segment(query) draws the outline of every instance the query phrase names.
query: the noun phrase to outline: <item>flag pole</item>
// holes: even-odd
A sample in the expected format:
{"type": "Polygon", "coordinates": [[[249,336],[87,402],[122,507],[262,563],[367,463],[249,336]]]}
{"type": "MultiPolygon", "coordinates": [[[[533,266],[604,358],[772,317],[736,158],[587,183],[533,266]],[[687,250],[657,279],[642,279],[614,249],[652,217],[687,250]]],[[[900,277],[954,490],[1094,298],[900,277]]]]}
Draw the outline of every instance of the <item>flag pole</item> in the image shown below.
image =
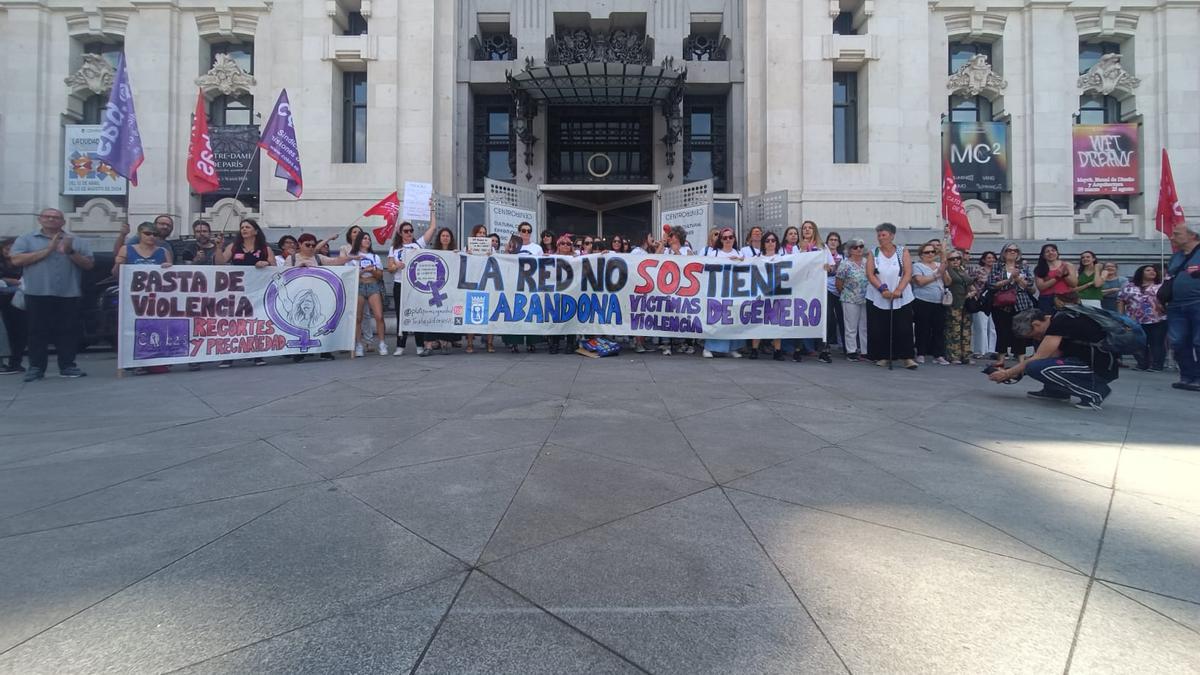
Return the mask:
{"type": "MultiPolygon", "coordinates": [[[[253,156],[247,161],[247,165],[234,196],[233,199],[237,201],[244,186],[249,173],[251,169],[254,165],[253,156]]],[[[226,217],[226,218],[221,230],[222,237],[227,230],[227,227],[231,219],[232,214],[226,217]]],[[[256,144],[254,152],[259,154],[262,150],[256,144]]]]}

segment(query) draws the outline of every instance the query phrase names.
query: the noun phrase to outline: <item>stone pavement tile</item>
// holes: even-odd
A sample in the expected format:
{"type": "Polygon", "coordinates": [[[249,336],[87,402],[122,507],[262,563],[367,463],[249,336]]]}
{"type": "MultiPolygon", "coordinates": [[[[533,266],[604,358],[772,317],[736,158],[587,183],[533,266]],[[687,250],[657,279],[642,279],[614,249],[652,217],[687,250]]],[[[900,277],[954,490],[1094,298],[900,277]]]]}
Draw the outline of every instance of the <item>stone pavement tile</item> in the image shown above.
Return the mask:
{"type": "Polygon", "coordinates": [[[729,487],[905,530],[988,551],[1050,566],[1062,567],[1061,563],[923,491],[838,448],[825,448],[788,462],[730,482],[729,487]]]}
{"type": "Polygon", "coordinates": [[[786,422],[827,442],[833,444],[876,431],[885,430],[894,425],[894,421],[854,408],[837,412],[782,403],[771,400],[764,400],[765,405],[786,422]]]}
{"type": "Polygon", "coordinates": [[[826,514],[732,491],[730,497],[852,672],[1060,672],[1066,661],[1087,581],[1085,577],[826,514]]]}
{"type": "Polygon", "coordinates": [[[598,419],[628,419],[633,416],[655,420],[669,419],[670,415],[656,385],[644,379],[640,379],[616,383],[604,381],[592,381],[580,378],[575,384],[570,393],[567,409],[563,416],[592,416],[598,419]]]}
{"type": "Polygon", "coordinates": [[[458,574],[316,622],[184,668],[180,672],[189,674],[260,673],[397,673],[410,671],[466,575],[458,574]]]}
{"type": "Polygon", "coordinates": [[[541,452],[484,552],[481,561],[492,561],[581,531],[704,489],[708,484],[681,477],[548,445],[541,452]]]}
{"type": "Polygon", "coordinates": [[[565,395],[558,395],[539,386],[524,388],[514,385],[491,383],[483,387],[477,396],[453,411],[453,417],[459,419],[503,419],[507,420],[522,419],[553,419],[557,418],[566,402],[565,395]]]}
{"type": "Polygon", "coordinates": [[[1200,673],[1200,635],[1136,603],[1101,584],[1095,584],[1092,590],[1081,626],[1071,666],[1071,672],[1088,673],[1160,673],[1178,675],[1200,673]]]}
{"type": "Polygon", "coordinates": [[[0,536],[102,519],[294,486],[320,480],[320,476],[262,441],[255,441],[80,496],[55,503],[24,514],[0,520],[0,536]]]}
{"type": "Polygon", "coordinates": [[[1129,434],[1126,442],[1132,445],[1157,444],[1168,444],[1195,447],[1200,446],[1200,432],[1189,417],[1180,415],[1181,410],[1194,410],[1200,407],[1200,394],[1192,393],[1191,398],[1184,401],[1176,401],[1173,406],[1150,410],[1140,409],[1132,417],[1129,422],[1129,434]]]}
{"type": "Polygon", "coordinates": [[[707,413],[720,413],[733,406],[754,400],[739,389],[733,388],[727,383],[721,385],[698,383],[658,385],[661,398],[672,418],[678,420],[701,416],[707,413]]]}
{"type": "Polygon", "coordinates": [[[1108,525],[1096,577],[1141,589],[1200,603],[1200,516],[1151,498],[1118,492],[1114,497],[1108,525]]]}
{"type": "Polygon", "coordinates": [[[42,430],[38,432],[18,434],[6,433],[8,419],[0,411],[0,436],[6,441],[0,448],[0,468],[14,463],[42,460],[68,450],[119,439],[123,440],[160,429],[172,427],[175,422],[158,422],[115,424],[111,420],[106,424],[80,429],[59,430],[55,423],[48,421],[42,422],[42,430]]]}
{"type": "Polygon", "coordinates": [[[1067,564],[1077,570],[1091,570],[1109,501],[1110,490],[918,429],[907,428],[902,437],[868,435],[842,443],[841,447],[877,467],[906,481],[1067,564]]]}
{"type": "Polygon", "coordinates": [[[367,393],[339,382],[330,382],[260,406],[248,411],[254,415],[266,417],[279,416],[309,417],[318,415],[325,416],[344,414],[358,406],[379,399],[376,395],[367,393]]]}
{"type": "MultiPolygon", "coordinates": [[[[427,376],[437,371],[432,369],[410,368],[390,368],[383,372],[372,371],[361,376],[352,376],[345,373],[335,374],[336,380],[341,383],[361,390],[366,393],[377,395],[385,395],[404,389],[411,388],[427,376]]],[[[409,350],[413,350],[410,342],[409,350]]]]}
{"type": "MultiPolygon", "coordinates": [[[[189,506],[123,518],[0,539],[0,653],[10,648],[146,576],[294,496],[295,492],[281,491],[189,506]]],[[[27,663],[33,670],[16,670],[10,655],[0,656],[0,672],[41,672],[49,669],[33,661],[27,663]]],[[[83,670],[77,664],[66,670],[83,670]]]]}
{"type": "Polygon", "coordinates": [[[19,672],[78,670],[92,672],[158,672],[182,667],[352,608],[364,603],[453,574],[463,568],[457,562],[351,497],[322,489],[311,489],[290,502],[14,649],[0,661],[0,670],[19,672]]]}
{"type": "MultiPolygon", "coordinates": [[[[469,420],[447,419],[424,431],[400,442],[398,446],[387,451],[344,472],[345,476],[413,465],[432,461],[478,454],[491,451],[544,443],[554,425],[554,420],[535,419],[531,420],[469,420]]],[[[427,421],[418,417],[418,423],[427,421]]]]}
{"type": "Polygon", "coordinates": [[[578,369],[568,364],[559,364],[564,367],[550,370],[531,366],[517,366],[497,376],[488,386],[500,386],[502,392],[521,391],[542,396],[546,398],[565,398],[571,390],[578,375],[578,369]]]}
{"type": "Polygon", "coordinates": [[[5,518],[120,483],[221,451],[220,447],[160,448],[152,451],[106,457],[81,458],[73,461],[0,468],[0,518],[5,518]]]}
{"type": "Polygon", "coordinates": [[[1096,585],[1103,584],[1112,590],[1146,606],[1189,628],[1200,638],[1200,603],[1187,602],[1157,594],[1117,585],[1110,582],[1101,582],[1096,585]]]}
{"type": "Polygon", "coordinates": [[[663,357],[653,354],[645,354],[644,361],[646,368],[650,375],[650,380],[657,383],[669,383],[678,384],[686,382],[698,384],[718,385],[729,383],[728,376],[712,367],[712,361],[685,356],[678,358],[674,356],[668,357],[663,357]]]}
{"type": "Polygon", "coordinates": [[[709,414],[686,418],[677,422],[680,429],[717,481],[724,482],[794,458],[828,445],[826,441],[782,421],[767,403],[752,401],[709,414]]]}
{"type": "Polygon", "coordinates": [[[684,436],[672,421],[664,418],[656,420],[634,416],[625,416],[617,418],[607,417],[590,418],[576,417],[564,418],[555,428],[549,439],[551,443],[574,450],[591,453],[710,483],[711,477],[684,436]]]}
{"type": "Polygon", "coordinates": [[[484,567],[489,574],[651,672],[674,673],[780,672],[838,672],[843,667],[777,572],[719,490],[715,488],[484,567]]]}
{"type": "Polygon", "coordinates": [[[341,411],[342,416],[355,418],[378,417],[393,419],[400,415],[411,418],[416,417],[446,418],[455,416],[455,411],[477,396],[484,384],[478,381],[459,379],[443,379],[442,373],[433,373],[423,380],[397,390],[386,396],[360,402],[348,409],[341,411]]]}
{"type": "Polygon", "coordinates": [[[437,419],[417,420],[406,418],[401,414],[395,419],[338,417],[321,424],[312,424],[270,436],[265,440],[293,458],[325,477],[332,478],[372,458],[438,423],[437,419]]]}
{"type": "Polygon", "coordinates": [[[637,673],[638,669],[484,575],[475,571],[467,582],[416,672],[424,674],[445,673],[476,673],[490,675],[496,673],[637,673]]]}
{"type": "Polygon", "coordinates": [[[1195,515],[1200,516],[1200,463],[1186,462],[1184,452],[1200,455],[1200,449],[1178,452],[1126,447],[1122,452],[1116,482],[1116,489],[1153,498],[1165,498],[1185,508],[1195,515]]]}
{"type": "Polygon", "coordinates": [[[402,524],[407,528],[463,560],[475,563],[526,475],[541,446],[535,445],[502,451],[365,474],[337,480],[338,485],[402,524]]]}

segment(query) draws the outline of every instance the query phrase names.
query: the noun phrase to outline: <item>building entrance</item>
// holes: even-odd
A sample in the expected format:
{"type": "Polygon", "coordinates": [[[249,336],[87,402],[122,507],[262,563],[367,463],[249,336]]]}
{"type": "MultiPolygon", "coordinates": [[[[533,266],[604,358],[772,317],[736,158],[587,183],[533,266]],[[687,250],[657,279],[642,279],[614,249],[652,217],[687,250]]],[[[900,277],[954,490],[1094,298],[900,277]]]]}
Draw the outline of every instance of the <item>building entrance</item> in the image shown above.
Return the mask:
{"type": "Polygon", "coordinates": [[[596,189],[591,186],[542,186],[546,227],[557,236],[568,233],[576,237],[588,235],[602,239],[607,248],[615,234],[637,243],[653,229],[654,203],[658,185],[639,185],[632,189],[596,189]]]}

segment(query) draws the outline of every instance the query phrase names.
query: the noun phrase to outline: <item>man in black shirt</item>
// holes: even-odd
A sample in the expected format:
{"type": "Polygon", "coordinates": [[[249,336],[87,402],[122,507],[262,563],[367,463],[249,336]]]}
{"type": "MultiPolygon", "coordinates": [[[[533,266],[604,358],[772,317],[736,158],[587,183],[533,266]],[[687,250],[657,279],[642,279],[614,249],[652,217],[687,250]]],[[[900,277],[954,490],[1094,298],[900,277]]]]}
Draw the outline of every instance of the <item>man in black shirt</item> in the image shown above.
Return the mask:
{"type": "Polygon", "coordinates": [[[997,370],[989,376],[995,382],[1005,382],[1026,374],[1044,384],[1043,390],[1027,393],[1032,398],[1070,401],[1072,396],[1079,397],[1076,408],[1100,410],[1102,401],[1112,392],[1108,383],[1118,378],[1118,357],[1096,346],[1106,338],[1105,330],[1094,321],[1084,316],[1068,313],[1059,313],[1052,318],[1038,308],[1021,311],[1013,318],[1013,331],[1019,336],[1040,342],[1032,358],[1011,368],[997,370]]]}

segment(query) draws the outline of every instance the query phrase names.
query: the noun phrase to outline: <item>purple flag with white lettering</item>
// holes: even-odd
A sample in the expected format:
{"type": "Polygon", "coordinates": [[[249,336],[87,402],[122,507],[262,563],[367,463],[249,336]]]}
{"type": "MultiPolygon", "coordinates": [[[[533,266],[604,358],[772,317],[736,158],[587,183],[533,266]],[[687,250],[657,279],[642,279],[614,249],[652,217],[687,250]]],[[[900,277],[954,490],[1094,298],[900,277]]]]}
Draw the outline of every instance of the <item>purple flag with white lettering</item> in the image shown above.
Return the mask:
{"type": "Polygon", "coordinates": [[[282,90],[269,119],[263,131],[258,144],[277,163],[275,176],[287,179],[287,191],[299,199],[303,188],[301,165],[291,109],[286,90],[282,90]]]}
{"type": "Polygon", "coordinates": [[[102,127],[97,156],[99,160],[109,165],[120,175],[128,179],[132,185],[137,186],[137,170],[144,160],[144,155],[137,123],[132,92],[129,81],[123,52],[119,58],[117,69],[109,99],[103,114],[102,127]]]}

